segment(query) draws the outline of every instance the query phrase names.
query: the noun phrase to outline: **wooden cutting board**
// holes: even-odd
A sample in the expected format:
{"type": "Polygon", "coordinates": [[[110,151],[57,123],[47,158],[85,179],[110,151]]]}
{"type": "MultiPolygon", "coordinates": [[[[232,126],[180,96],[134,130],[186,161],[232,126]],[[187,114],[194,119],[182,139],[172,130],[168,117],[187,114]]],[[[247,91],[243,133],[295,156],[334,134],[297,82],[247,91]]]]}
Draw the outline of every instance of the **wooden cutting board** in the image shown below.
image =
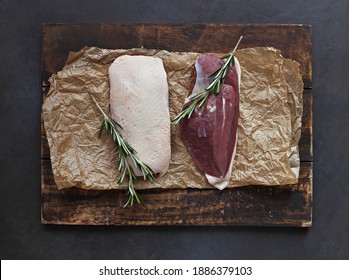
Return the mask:
{"type": "Polygon", "coordinates": [[[119,25],[107,24],[43,24],[42,29],[42,71],[43,93],[47,92],[49,84],[48,78],[63,68],[65,61],[70,50],[76,51],[85,46],[93,46],[112,49],[141,47],[174,51],[192,51],[199,52],[230,51],[240,36],[245,36],[239,48],[270,46],[281,50],[284,57],[293,59],[299,62],[304,84],[303,98],[304,102],[304,113],[302,121],[302,133],[300,144],[301,170],[299,184],[271,187],[251,186],[221,190],[212,189],[198,190],[194,189],[146,190],[140,192],[147,204],[146,208],[136,205],[132,208],[123,209],[122,206],[126,199],[125,192],[116,190],[104,191],[88,191],[75,188],[63,190],[58,190],[53,177],[47,140],[42,124],[41,148],[42,183],[41,187],[42,203],[42,224],[99,225],[207,225],[212,226],[237,225],[260,226],[286,226],[309,227],[312,222],[312,197],[313,189],[312,170],[313,166],[312,143],[312,75],[311,50],[311,27],[306,25],[237,25],[215,24],[123,24],[119,25]]]}

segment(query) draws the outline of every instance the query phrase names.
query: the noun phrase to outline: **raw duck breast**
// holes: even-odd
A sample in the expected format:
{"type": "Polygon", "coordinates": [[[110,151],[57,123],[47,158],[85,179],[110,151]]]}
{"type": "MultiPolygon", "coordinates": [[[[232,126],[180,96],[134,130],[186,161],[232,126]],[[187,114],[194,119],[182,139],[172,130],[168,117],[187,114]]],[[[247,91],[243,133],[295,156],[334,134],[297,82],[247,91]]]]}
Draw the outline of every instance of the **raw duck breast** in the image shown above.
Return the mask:
{"type": "MultiPolygon", "coordinates": [[[[119,123],[122,127],[121,133],[131,146],[135,149],[140,160],[149,165],[155,173],[162,175],[168,170],[171,152],[170,143],[170,121],[167,76],[161,59],[156,57],[123,55],[117,58],[112,64],[109,69],[110,95],[110,106],[112,118],[119,123]]],[[[141,176],[141,171],[137,169],[133,165],[136,175],[141,176]]]]}
{"type": "MultiPolygon", "coordinates": [[[[203,171],[210,184],[221,190],[225,188],[229,183],[236,149],[237,139],[237,130],[239,111],[239,89],[241,77],[241,72],[238,60],[235,57],[235,65],[229,71],[218,95],[210,94],[205,108],[201,109],[197,107],[189,119],[187,118],[183,119],[181,123],[181,135],[183,142],[198,168],[203,171]]],[[[196,76],[195,85],[192,94],[196,94],[204,90],[209,84],[213,78],[207,78],[210,74],[223,65],[223,62],[218,55],[200,55],[195,64],[196,76]]]]}

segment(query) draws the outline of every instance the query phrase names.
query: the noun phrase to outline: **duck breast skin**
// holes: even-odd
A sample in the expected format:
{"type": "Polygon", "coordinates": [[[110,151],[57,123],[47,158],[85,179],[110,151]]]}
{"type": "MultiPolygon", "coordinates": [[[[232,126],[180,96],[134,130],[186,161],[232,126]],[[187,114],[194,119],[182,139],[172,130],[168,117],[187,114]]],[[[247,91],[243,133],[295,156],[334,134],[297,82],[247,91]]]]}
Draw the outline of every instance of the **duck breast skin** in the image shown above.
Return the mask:
{"type": "MultiPolygon", "coordinates": [[[[161,175],[165,174],[169,167],[171,153],[170,140],[170,122],[167,75],[164,68],[161,58],[146,56],[134,56],[124,55],[117,58],[111,65],[109,69],[110,95],[110,108],[112,118],[122,126],[121,133],[128,143],[135,149],[140,160],[150,166],[154,172],[161,175]]],[[[132,162],[130,162],[134,169],[137,176],[142,176],[141,171],[134,167],[132,162]]]]}

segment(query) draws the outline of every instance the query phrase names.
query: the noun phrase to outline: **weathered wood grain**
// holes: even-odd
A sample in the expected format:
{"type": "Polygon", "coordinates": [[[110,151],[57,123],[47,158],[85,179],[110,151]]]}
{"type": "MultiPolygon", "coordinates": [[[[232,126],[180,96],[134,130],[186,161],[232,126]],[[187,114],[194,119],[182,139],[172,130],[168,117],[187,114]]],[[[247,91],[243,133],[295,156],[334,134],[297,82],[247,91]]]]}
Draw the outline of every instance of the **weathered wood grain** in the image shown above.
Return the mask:
{"type": "Polygon", "coordinates": [[[42,77],[45,92],[48,77],[61,69],[70,50],[78,50],[86,45],[107,48],[127,48],[140,47],[164,49],[172,51],[229,51],[240,35],[245,35],[241,47],[272,46],[281,50],[284,56],[299,61],[305,89],[303,94],[304,110],[302,122],[302,134],[300,142],[301,170],[299,183],[294,185],[269,187],[255,186],[228,189],[221,192],[215,189],[196,190],[192,189],[148,190],[140,191],[147,203],[146,209],[138,205],[132,208],[122,209],[126,196],[124,191],[88,191],[75,188],[62,190],[58,190],[53,177],[47,140],[42,126],[41,164],[42,168],[42,224],[97,225],[208,225],[289,226],[310,227],[312,219],[312,159],[312,97],[311,30],[310,26],[298,25],[233,25],[211,24],[142,24],[120,25],[103,24],[75,25],[56,24],[52,25],[43,25],[43,60],[42,77]]]}
{"type": "Polygon", "coordinates": [[[147,207],[136,205],[131,208],[121,209],[127,198],[125,192],[116,190],[102,191],[81,190],[76,188],[62,190],[58,190],[54,182],[50,160],[42,160],[42,223],[49,224],[133,225],[252,225],[309,226],[311,221],[312,169],[312,162],[302,162],[299,184],[273,187],[253,186],[229,189],[222,191],[215,189],[198,190],[194,189],[148,190],[139,191],[147,203],[147,207]]]}
{"type": "Polygon", "coordinates": [[[300,161],[313,161],[312,130],[312,91],[310,90],[304,90],[303,95],[303,108],[302,125],[302,129],[301,138],[299,144],[300,161]]]}
{"type": "Polygon", "coordinates": [[[307,25],[238,25],[216,24],[123,24],[119,25],[107,24],[44,24],[42,28],[43,38],[43,67],[42,78],[46,83],[49,76],[63,68],[69,50],[77,51],[85,46],[95,46],[103,48],[131,48],[140,47],[160,49],[165,49],[171,51],[193,51],[197,52],[228,51],[234,47],[239,37],[243,34],[244,38],[239,48],[271,46],[281,50],[284,57],[296,60],[301,64],[300,69],[303,77],[305,88],[311,88],[312,84],[311,43],[311,27],[307,25]]]}

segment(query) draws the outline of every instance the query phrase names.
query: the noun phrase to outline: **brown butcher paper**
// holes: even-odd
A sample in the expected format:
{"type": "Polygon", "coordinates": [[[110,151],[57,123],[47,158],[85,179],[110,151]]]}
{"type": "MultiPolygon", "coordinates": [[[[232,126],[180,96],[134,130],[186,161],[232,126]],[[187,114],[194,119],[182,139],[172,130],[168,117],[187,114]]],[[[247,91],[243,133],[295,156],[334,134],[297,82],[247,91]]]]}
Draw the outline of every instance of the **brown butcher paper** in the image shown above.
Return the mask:
{"type": "MultiPolygon", "coordinates": [[[[119,176],[117,169],[118,152],[110,136],[105,134],[99,139],[98,134],[101,122],[101,115],[90,97],[91,94],[101,105],[108,112],[109,95],[108,66],[120,55],[152,55],[160,57],[164,63],[169,85],[170,112],[172,120],[180,111],[185,98],[192,90],[194,75],[194,63],[199,53],[181,53],[144,49],[110,50],[93,47],[86,47],[78,52],[70,52],[64,69],[50,78],[50,89],[44,100],[42,111],[45,129],[49,145],[54,178],[58,188],[78,187],[88,189],[117,189],[126,187],[116,184],[119,176]]],[[[298,146],[301,133],[302,101],[303,85],[297,62],[283,58],[278,50],[271,48],[251,48],[236,51],[236,56],[240,61],[242,73],[240,99],[240,115],[238,127],[238,142],[229,187],[249,185],[276,185],[297,183],[300,164],[298,146]]],[[[169,171],[153,184],[139,180],[135,184],[135,189],[158,188],[213,188],[207,182],[203,173],[197,169],[181,141],[178,126],[172,127],[171,138],[171,158],[169,171]]]]}

